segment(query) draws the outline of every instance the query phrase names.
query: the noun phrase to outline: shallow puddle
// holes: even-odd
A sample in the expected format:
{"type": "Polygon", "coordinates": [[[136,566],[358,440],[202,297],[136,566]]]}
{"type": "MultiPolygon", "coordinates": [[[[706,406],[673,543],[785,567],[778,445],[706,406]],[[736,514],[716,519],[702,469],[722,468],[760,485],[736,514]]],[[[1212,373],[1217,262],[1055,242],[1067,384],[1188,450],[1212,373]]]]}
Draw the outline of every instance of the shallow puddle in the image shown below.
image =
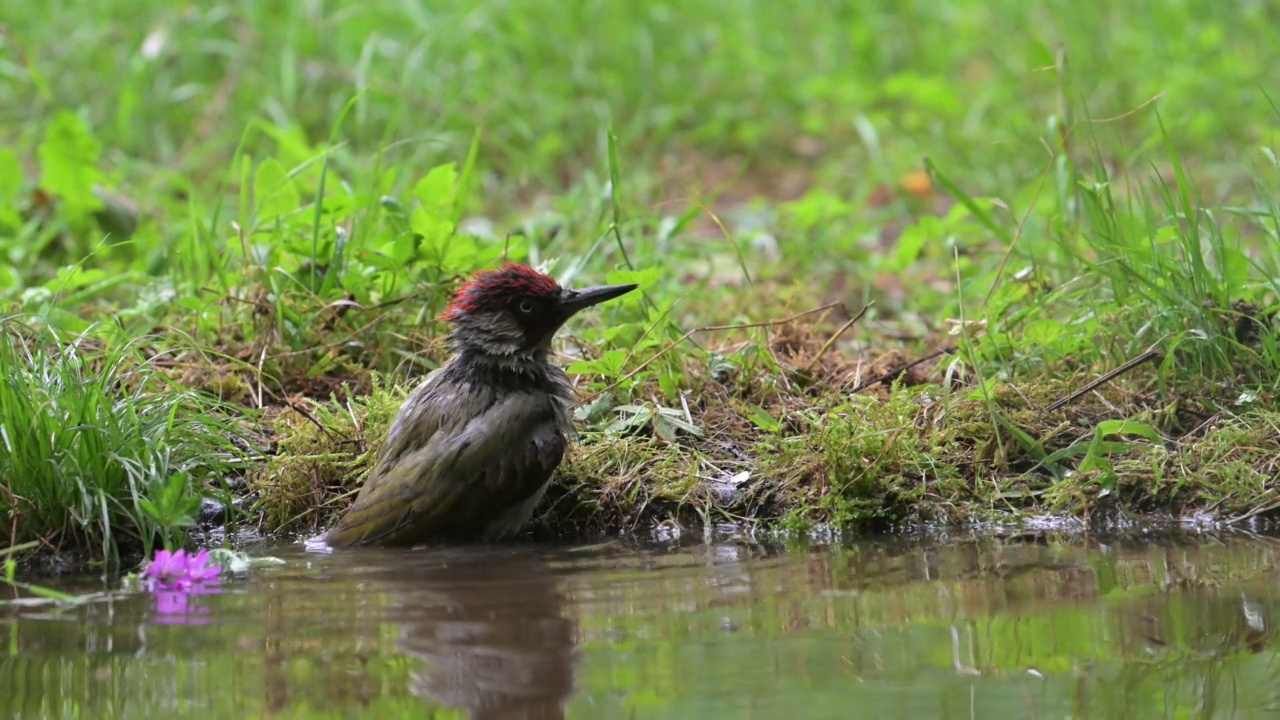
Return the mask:
{"type": "Polygon", "coordinates": [[[305,552],[297,544],[258,549],[286,562],[223,578],[218,593],[193,597],[183,613],[161,606],[146,592],[115,593],[69,608],[33,601],[0,605],[6,649],[0,657],[0,717],[95,717],[853,718],[1275,717],[1280,713],[1280,667],[1274,646],[1280,542],[1263,536],[1149,533],[1110,537],[1027,533],[998,536],[873,539],[836,546],[786,549],[726,538],[646,547],[623,543],[564,548],[533,547],[305,552]]]}

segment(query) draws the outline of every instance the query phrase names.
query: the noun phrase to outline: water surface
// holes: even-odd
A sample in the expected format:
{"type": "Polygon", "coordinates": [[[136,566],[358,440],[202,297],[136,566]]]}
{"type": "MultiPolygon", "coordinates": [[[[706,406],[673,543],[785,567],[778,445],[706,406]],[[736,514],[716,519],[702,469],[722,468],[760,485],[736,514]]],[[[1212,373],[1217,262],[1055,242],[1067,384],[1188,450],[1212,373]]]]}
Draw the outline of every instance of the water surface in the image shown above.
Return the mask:
{"type": "Polygon", "coordinates": [[[0,717],[109,717],[866,718],[1280,717],[1280,670],[1272,628],[1280,541],[1250,534],[1147,534],[1125,537],[1024,533],[942,538],[880,538],[833,546],[783,549],[727,536],[643,546],[632,541],[563,548],[521,546],[402,550],[357,549],[317,555],[293,544],[259,549],[286,562],[224,579],[217,594],[194,597],[184,613],[163,612],[146,592],[116,592],[68,609],[34,601],[0,606],[7,643],[0,661],[0,717]]]}

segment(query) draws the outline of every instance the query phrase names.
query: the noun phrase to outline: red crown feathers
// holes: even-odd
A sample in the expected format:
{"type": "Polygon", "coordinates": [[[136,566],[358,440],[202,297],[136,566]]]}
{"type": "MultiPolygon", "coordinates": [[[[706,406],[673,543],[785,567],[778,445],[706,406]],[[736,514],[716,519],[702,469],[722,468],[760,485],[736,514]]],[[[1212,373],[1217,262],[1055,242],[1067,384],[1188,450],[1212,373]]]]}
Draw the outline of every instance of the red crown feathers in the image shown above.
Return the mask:
{"type": "Polygon", "coordinates": [[[525,296],[555,297],[561,293],[561,287],[553,278],[525,265],[506,262],[502,268],[478,273],[459,288],[448,306],[438,318],[443,321],[452,321],[464,314],[476,311],[496,300],[525,296]]]}

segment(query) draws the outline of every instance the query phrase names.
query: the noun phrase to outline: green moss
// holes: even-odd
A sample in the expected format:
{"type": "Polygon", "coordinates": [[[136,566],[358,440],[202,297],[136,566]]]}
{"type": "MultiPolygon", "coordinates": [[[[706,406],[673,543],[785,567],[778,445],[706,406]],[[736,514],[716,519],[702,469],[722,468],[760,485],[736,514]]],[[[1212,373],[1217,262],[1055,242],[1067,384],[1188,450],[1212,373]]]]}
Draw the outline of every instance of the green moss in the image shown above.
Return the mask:
{"type": "MultiPolygon", "coordinates": [[[[763,378],[772,395],[758,397],[774,408],[797,407],[784,431],[766,432],[731,406],[703,405],[695,419],[719,432],[667,440],[643,425],[622,434],[588,428],[563,465],[531,528],[536,536],[626,531],[662,522],[751,522],[796,533],[820,525],[853,529],[884,528],[907,522],[976,520],[1007,512],[1049,512],[1082,516],[1105,506],[1179,515],[1212,507],[1221,512],[1244,513],[1265,501],[1280,447],[1276,415],[1263,413],[1228,420],[1208,429],[1202,439],[1168,448],[1135,436],[1108,448],[1107,457],[1119,479],[1109,485],[1099,472],[1073,472],[1070,463],[1042,463],[1052,452],[1087,446],[1101,412],[1119,410],[1150,423],[1172,418],[1144,405],[1149,396],[1119,388],[1055,413],[1032,410],[1063,395],[1064,385],[998,385],[987,402],[946,393],[937,385],[895,386],[875,394],[847,398],[837,394],[789,396],[780,391],[786,384],[763,378]]],[[[379,382],[368,399],[314,404],[309,416],[286,412],[275,421],[279,455],[251,477],[270,530],[313,529],[333,520],[368,469],[378,442],[406,393],[393,383],[379,382]]]]}
{"type": "Polygon", "coordinates": [[[248,485],[257,498],[253,507],[263,515],[263,528],[269,532],[295,532],[317,528],[328,521],[344,504],[370,470],[378,448],[407,393],[407,389],[375,376],[371,382],[372,394],[340,401],[332,395],[328,402],[317,402],[273,413],[267,424],[275,440],[275,455],[248,475],[248,485]]]}

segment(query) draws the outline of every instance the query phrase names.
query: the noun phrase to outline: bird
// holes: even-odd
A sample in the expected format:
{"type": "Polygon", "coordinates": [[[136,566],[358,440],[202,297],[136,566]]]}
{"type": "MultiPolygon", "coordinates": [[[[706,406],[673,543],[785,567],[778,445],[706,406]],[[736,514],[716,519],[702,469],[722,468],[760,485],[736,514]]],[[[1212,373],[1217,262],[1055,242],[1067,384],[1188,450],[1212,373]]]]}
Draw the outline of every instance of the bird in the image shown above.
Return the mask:
{"type": "Polygon", "coordinates": [[[563,324],[578,312],[635,290],[636,284],[606,285],[576,290],[565,288],[550,276],[523,264],[507,263],[497,269],[480,272],[462,285],[438,319],[450,324],[449,340],[455,354],[441,367],[433,371],[406,397],[355,500],[318,541],[329,547],[360,545],[402,546],[441,541],[498,541],[514,535],[527,523],[576,434],[571,413],[575,397],[566,372],[550,361],[552,339],[563,324]]]}

